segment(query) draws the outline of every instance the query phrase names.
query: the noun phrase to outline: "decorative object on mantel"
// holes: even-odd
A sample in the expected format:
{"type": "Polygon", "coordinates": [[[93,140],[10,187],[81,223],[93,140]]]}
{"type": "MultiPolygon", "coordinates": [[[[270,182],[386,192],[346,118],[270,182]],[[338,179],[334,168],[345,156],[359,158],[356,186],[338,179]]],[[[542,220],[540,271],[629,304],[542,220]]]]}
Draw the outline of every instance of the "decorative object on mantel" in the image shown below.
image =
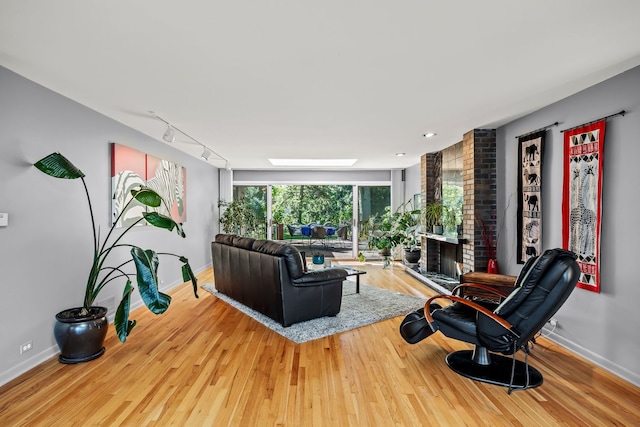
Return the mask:
{"type": "Polygon", "coordinates": [[[425,222],[427,229],[431,228],[434,234],[443,234],[443,223],[444,207],[441,201],[439,200],[427,204],[424,208],[424,214],[425,222]]]}
{"type": "Polygon", "coordinates": [[[536,256],[542,252],[542,196],[541,192],[542,186],[542,168],[546,130],[542,130],[527,134],[519,138],[518,147],[518,200],[517,223],[517,263],[522,264],[528,259],[536,256]]]}
{"type": "Polygon", "coordinates": [[[144,186],[132,188],[130,201],[124,206],[103,240],[96,226],[90,196],[84,179],[85,174],[59,153],[53,153],[33,164],[42,172],[52,177],[66,179],[80,179],[84,187],[88,203],[92,227],[93,249],[92,264],[84,290],[83,306],[64,310],[55,315],[57,322],[54,328],[54,335],[61,352],[59,358],[60,363],[74,364],[89,361],[100,357],[105,351],[103,345],[108,326],[106,317],[107,309],[93,305],[102,289],[117,279],[126,279],[122,298],[115,314],[114,323],[118,338],[124,343],[137,322],[129,319],[130,299],[133,289],[130,278],[132,274],[124,267],[134,262],[139,293],[146,307],[155,314],[162,314],[169,308],[171,297],[159,291],[157,274],[159,263],[158,255],[172,255],[182,262],[182,277],[185,282],[191,281],[197,299],[197,280],[186,257],[168,253],[157,253],[150,249],[144,250],[137,246],[121,241],[125,234],[143,220],[153,226],[171,231],[175,230],[180,237],[185,237],[182,225],[171,218],[155,211],[142,213],[141,217],[120,233],[113,234],[121,215],[128,211],[128,205],[136,202],[151,208],[157,208],[163,204],[168,208],[162,197],[150,188],[144,186]],[[123,248],[129,248],[132,258],[113,267],[104,265],[110,254],[123,248]]]}
{"type": "Polygon", "coordinates": [[[494,230],[487,226],[485,222],[481,217],[477,215],[475,219],[482,236],[486,254],[488,259],[487,268],[487,273],[494,274],[498,274],[497,251],[497,239],[494,235],[494,230]]]}

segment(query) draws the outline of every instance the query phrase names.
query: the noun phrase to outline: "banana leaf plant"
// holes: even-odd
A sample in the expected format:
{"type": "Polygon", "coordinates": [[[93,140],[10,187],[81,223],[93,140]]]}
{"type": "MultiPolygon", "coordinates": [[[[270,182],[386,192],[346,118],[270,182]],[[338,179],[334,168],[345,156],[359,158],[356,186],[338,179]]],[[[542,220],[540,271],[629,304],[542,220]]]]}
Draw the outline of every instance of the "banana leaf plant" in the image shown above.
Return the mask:
{"type": "Polygon", "coordinates": [[[125,342],[127,337],[136,324],[136,320],[129,320],[131,294],[134,289],[131,279],[133,273],[126,267],[133,262],[136,272],[136,280],[141,298],[149,310],[155,314],[164,313],[170,305],[171,297],[159,291],[157,274],[159,263],[158,255],[167,255],[177,257],[182,263],[182,277],[185,282],[191,281],[195,297],[198,298],[197,289],[197,280],[186,257],[170,253],[157,253],[151,249],[144,250],[140,247],[122,242],[123,237],[140,222],[144,221],[153,226],[171,231],[175,229],[178,235],[184,238],[185,234],[181,225],[169,217],[155,212],[144,212],[143,216],[120,233],[114,233],[115,225],[128,206],[135,201],[152,208],[167,204],[160,195],[145,185],[131,190],[132,197],[111,226],[105,238],[101,240],[99,230],[96,226],[91,201],[84,177],[84,173],[59,153],[53,153],[33,164],[39,170],[52,177],[66,179],[81,179],[87,198],[93,231],[93,259],[85,289],[83,306],[80,315],[86,316],[100,292],[106,286],[119,279],[125,282],[122,298],[116,311],[114,321],[116,331],[121,342],[125,342]],[[106,262],[110,253],[128,247],[132,258],[115,266],[108,266],[106,262]]]}

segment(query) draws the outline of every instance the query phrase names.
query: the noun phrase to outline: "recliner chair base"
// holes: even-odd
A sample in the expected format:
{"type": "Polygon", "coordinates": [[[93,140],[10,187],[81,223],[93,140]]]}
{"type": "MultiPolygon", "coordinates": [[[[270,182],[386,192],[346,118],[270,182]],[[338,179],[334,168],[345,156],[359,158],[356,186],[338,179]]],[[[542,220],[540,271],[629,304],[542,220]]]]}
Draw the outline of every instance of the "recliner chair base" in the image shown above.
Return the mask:
{"type": "Polygon", "coordinates": [[[455,372],[470,379],[495,385],[509,387],[514,390],[532,388],[540,386],[543,381],[542,374],[536,369],[519,360],[515,360],[515,369],[513,379],[511,379],[512,365],[513,361],[512,358],[492,353],[490,357],[490,363],[486,365],[479,364],[474,361],[474,350],[461,350],[449,354],[446,358],[447,365],[455,372]]]}

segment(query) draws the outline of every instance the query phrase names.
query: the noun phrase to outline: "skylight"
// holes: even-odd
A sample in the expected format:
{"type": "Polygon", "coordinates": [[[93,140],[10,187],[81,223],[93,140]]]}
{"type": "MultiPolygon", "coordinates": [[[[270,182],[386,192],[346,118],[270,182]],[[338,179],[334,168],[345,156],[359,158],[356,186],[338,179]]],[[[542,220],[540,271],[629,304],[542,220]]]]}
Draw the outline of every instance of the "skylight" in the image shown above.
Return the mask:
{"type": "Polygon", "coordinates": [[[358,159],[268,159],[272,165],[276,166],[301,167],[305,166],[308,167],[346,167],[353,166],[358,159]]]}

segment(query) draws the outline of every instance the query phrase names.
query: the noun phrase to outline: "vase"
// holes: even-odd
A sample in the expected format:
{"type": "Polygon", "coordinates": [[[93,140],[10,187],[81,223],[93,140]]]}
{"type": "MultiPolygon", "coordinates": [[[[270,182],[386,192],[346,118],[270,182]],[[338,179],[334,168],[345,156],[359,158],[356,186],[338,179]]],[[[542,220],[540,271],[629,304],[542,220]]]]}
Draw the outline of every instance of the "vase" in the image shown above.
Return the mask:
{"type": "Polygon", "coordinates": [[[319,265],[324,264],[324,255],[313,255],[312,260],[313,264],[319,265]]]}
{"type": "Polygon", "coordinates": [[[487,269],[487,273],[494,274],[498,274],[498,264],[496,259],[489,259],[488,262],[487,269]]]}
{"type": "Polygon", "coordinates": [[[80,317],[79,314],[82,308],[76,308],[64,310],[60,312],[56,315],[56,323],[54,327],[54,335],[60,351],[59,362],[67,364],[74,364],[89,361],[100,357],[106,351],[103,345],[106,335],[108,326],[108,322],[106,316],[108,310],[104,307],[91,307],[89,313],[85,316],[80,317]]]}
{"type": "Polygon", "coordinates": [[[405,255],[405,259],[406,263],[413,264],[415,264],[419,262],[421,255],[421,251],[420,249],[412,251],[411,250],[405,249],[404,253],[405,255]]]}

